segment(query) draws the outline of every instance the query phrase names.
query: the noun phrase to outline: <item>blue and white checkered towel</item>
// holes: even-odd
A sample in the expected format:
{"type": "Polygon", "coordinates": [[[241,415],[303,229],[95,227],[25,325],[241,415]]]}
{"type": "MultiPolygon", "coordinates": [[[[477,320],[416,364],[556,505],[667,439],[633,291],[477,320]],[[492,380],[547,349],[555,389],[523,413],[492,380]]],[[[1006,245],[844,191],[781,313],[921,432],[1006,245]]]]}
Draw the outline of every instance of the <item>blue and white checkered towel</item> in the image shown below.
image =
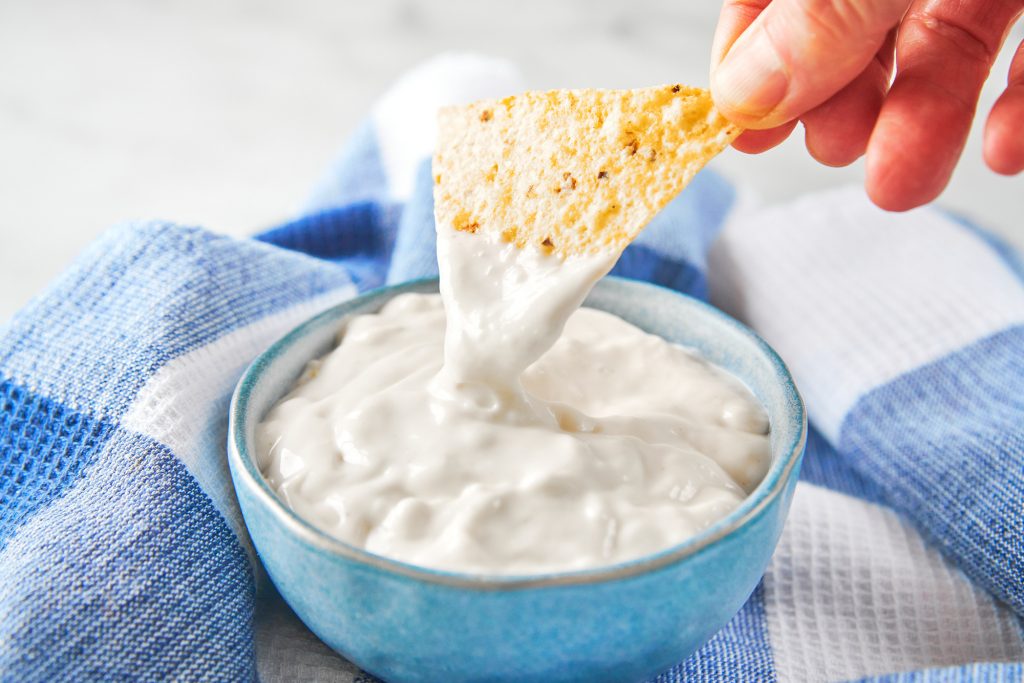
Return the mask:
{"type": "MultiPolygon", "coordinates": [[[[478,58],[448,56],[411,72],[380,103],[301,218],[248,241],[166,223],[137,223],[114,229],[87,251],[67,273],[0,330],[0,679],[7,681],[106,680],[369,680],[313,638],[260,576],[229,483],[224,451],[228,394],[248,361],[287,329],[321,308],[372,287],[436,272],[429,169],[434,107],[444,102],[508,93],[522,88],[510,66],[478,58]]],[[[896,216],[872,208],[857,190],[829,192],[766,210],[743,209],[731,185],[707,170],[628,249],[615,271],[706,297],[755,327],[787,360],[807,401],[815,428],[785,532],[763,582],[739,615],[698,653],[658,680],[1021,680],[1024,675],[1024,270],[1019,255],[963,222],[931,207],[896,216]]]]}

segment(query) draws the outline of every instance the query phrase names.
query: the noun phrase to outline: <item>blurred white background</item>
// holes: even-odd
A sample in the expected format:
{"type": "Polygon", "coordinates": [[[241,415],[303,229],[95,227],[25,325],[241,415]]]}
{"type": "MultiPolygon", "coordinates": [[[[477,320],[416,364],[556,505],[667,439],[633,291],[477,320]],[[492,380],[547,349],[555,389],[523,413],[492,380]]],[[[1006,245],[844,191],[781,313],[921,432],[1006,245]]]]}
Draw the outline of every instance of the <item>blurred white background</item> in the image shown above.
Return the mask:
{"type": "MultiPolygon", "coordinates": [[[[425,58],[446,50],[473,50],[516,60],[532,87],[631,87],[676,81],[706,86],[711,39],[719,4],[716,0],[376,0],[372,2],[329,0],[89,0],[0,0],[0,322],[7,318],[72,260],[79,250],[109,225],[130,218],[165,218],[243,236],[288,217],[377,96],[406,68],[425,58]]],[[[817,165],[805,154],[799,132],[781,148],[755,158],[731,151],[719,158],[718,167],[770,200],[784,199],[811,189],[861,180],[862,166],[831,170],[817,165]]],[[[944,201],[1024,246],[1024,178],[1005,179],[987,171],[980,160],[980,125],[976,128],[944,201]]],[[[1009,51],[1005,49],[981,101],[986,112],[1005,82],[1009,51]]],[[[1020,41],[1020,26],[1010,41],[1020,41]]]]}

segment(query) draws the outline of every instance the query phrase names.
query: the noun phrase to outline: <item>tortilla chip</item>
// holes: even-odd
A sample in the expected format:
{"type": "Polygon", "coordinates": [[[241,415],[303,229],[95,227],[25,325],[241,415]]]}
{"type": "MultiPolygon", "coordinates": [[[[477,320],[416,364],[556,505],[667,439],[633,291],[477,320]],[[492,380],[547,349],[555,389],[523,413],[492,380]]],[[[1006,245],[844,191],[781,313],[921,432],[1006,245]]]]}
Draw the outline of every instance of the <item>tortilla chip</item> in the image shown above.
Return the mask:
{"type": "Polygon", "coordinates": [[[564,256],[610,250],[621,251],[711,158],[727,147],[741,131],[717,112],[706,90],[673,85],[633,90],[566,90],[535,92],[441,110],[437,151],[433,160],[435,208],[439,228],[446,225],[460,231],[494,233],[522,248],[529,244],[564,256]]]}

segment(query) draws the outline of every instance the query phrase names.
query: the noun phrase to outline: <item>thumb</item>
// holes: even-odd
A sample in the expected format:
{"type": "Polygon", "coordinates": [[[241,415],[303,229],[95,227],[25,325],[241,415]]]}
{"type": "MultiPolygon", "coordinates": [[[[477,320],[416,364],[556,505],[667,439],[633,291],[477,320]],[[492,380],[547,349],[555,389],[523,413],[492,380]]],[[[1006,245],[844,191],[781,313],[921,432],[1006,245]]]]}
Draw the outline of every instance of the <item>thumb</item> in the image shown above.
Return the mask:
{"type": "Polygon", "coordinates": [[[716,34],[710,87],[716,104],[726,117],[745,127],[761,129],[779,126],[798,117],[828,99],[860,74],[882,45],[888,31],[896,25],[910,4],[908,0],[725,0],[716,34]],[[758,14],[756,6],[764,6],[758,14]]]}

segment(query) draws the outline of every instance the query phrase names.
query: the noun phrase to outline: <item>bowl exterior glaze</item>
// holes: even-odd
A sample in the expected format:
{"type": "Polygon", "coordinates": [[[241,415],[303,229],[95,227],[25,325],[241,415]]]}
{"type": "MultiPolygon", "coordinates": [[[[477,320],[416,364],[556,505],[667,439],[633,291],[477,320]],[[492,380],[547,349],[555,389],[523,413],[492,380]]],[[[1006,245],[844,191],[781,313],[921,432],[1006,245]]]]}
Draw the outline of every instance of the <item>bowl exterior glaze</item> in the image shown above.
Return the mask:
{"type": "Polygon", "coordinates": [[[285,508],[261,478],[252,457],[253,427],[294,381],[307,361],[330,350],[346,316],[375,311],[395,295],[408,291],[437,292],[436,279],[376,291],[331,309],[299,327],[258,358],[242,377],[232,402],[228,444],[230,465],[244,519],[258,554],[278,590],[302,620],[329,646],[371,673],[389,681],[432,682],[475,681],[640,681],[684,660],[733,617],[756,586],[778,541],[796,482],[806,434],[806,420],[801,400],[784,365],[767,345],[746,328],[706,304],[660,287],[607,277],[595,289],[586,304],[616,314],[646,330],[698,350],[745,381],[768,409],[772,425],[772,465],[765,480],[737,510],[698,536],[658,554],[609,568],[529,577],[484,577],[428,570],[381,558],[326,536],[285,508]]]}

